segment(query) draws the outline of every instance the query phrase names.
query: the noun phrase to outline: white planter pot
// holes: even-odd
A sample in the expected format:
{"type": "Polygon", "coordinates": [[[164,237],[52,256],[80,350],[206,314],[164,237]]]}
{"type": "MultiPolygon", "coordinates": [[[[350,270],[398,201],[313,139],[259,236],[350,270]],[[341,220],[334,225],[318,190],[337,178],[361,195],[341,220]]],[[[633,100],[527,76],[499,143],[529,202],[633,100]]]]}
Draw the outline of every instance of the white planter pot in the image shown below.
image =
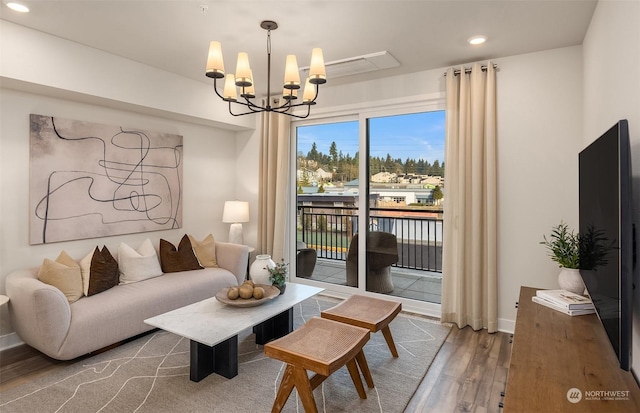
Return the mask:
{"type": "Polygon", "coordinates": [[[560,289],[566,290],[580,295],[584,294],[585,288],[582,278],[578,269],[574,269],[562,268],[558,276],[558,282],[560,289]]]}
{"type": "Polygon", "coordinates": [[[271,285],[269,278],[270,274],[267,267],[274,268],[275,264],[270,255],[262,254],[257,255],[255,261],[251,264],[249,272],[251,280],[256,284],[262,284],[271,285]]]}

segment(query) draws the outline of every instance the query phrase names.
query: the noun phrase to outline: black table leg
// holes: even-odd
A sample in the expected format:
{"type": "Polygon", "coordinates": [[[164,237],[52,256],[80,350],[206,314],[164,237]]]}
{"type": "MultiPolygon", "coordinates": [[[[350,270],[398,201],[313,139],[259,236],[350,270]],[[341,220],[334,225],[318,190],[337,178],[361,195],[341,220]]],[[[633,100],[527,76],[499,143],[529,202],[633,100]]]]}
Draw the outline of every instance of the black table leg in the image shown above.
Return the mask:
{"type": "Polygon", "coordinates": [[[191,381],[198,382],[210,374],[214,371],[214,348],[192,340],[190,342],[190,377],[191,381]]]}
{"type": "Polygon", "coordinates": [[[218,374],[230,379],[238,375],[238,336],[236,335],[218,344],[214,348],[214,371],[218,374]]]}
{"type": "Polygon", "coordinates": [[[237,336],[234,336],[212,347],[200,343],[193,340],[190,343],[190,379],[195,382],[198,382],[209,375],[214,372],[226,378],[230,379],[238,375],[238,340],[237,336]]]}
{"type": "Polygon", "coordinates": [[[270,341],[284,336],[293,331],[293,307],[253,327],[253,331],[256,335],[256,344],[263,345],[270,341]]]}

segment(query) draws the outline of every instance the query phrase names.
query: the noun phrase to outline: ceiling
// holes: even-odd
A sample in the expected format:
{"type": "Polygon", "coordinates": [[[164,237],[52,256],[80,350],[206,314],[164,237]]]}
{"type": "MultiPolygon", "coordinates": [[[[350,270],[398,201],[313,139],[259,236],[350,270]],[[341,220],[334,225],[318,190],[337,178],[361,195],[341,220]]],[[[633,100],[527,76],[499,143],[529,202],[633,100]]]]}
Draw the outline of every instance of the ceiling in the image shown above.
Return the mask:
{"type": "Polygon", "coordinates": [[[249,52],[258,94],[266,90],[266,32],[259,27],[262,20],[275,20],[280,26],[272,34],[272,89],[279,90],[284,70],[284,62],[286,54],[296,54],[299,66],[308,66],[312,47],[321,47],[328,62],[386,50],[400,62],[399,67],[361,74],[328,79],[328,86],[450,66],[470,62],[581,44],[598,0],[503,0],[499,1],[423,0],[398,0],[388,1],[366,0],[309,0],[251,1],[244,0],[120,1],[23,0],[32,11],[25,14],[13,12],[2,3],[0,18],[203,82],[213,82],[204,76],[209,40],[217,40],[222,43],[226,72],[234,72],[237,51],[249,52]],[[488,36],[487,42],[480,46],[470,46],[466,39],[477,34],[488,36]]]}

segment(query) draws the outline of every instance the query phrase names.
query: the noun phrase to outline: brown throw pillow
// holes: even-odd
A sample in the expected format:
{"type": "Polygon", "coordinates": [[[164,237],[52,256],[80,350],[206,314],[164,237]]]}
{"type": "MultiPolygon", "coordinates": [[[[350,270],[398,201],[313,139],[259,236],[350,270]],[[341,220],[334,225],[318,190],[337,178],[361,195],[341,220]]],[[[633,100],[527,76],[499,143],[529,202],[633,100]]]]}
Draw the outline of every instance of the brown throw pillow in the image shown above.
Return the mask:
{"type": "Polygon", "coordinates": [[[190,241],[187,235],[184,235],[176,249],[173,244],[163,239],[160,240],[160,260],[162,271],[165,273],[202,269],[195,255],[190,241]]]}
{"type": "Polygon", "coordinates": [[[119,280],[118,263],[105,245],[101,252],[97,246],[91,260],[90,275],[87,295],[90,296],[104,291],[118,285],[119,280]]]}

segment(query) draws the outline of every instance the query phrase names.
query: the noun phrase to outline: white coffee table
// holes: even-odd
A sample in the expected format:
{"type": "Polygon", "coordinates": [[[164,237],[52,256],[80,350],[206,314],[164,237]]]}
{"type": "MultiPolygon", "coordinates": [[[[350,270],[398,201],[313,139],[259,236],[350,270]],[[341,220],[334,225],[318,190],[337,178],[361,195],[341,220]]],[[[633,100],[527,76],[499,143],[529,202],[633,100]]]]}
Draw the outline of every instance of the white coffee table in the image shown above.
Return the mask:
{"type": "Polygon", "coordinates": [[[190,305],[144,320],[147,324],[181,336],[190,339],[190,379],[197,382],[214,372],[228,378],[234,378],[238,373],[238,333],[253,326],[257,344],[264,344],[273,339],[279,338],[293,331],[293,306],[319,293],[325,289],[299,284],[287,283],[285,293],[259,306],[246,308],[230,306],[220,302],[214,297],[190,305]]]}

